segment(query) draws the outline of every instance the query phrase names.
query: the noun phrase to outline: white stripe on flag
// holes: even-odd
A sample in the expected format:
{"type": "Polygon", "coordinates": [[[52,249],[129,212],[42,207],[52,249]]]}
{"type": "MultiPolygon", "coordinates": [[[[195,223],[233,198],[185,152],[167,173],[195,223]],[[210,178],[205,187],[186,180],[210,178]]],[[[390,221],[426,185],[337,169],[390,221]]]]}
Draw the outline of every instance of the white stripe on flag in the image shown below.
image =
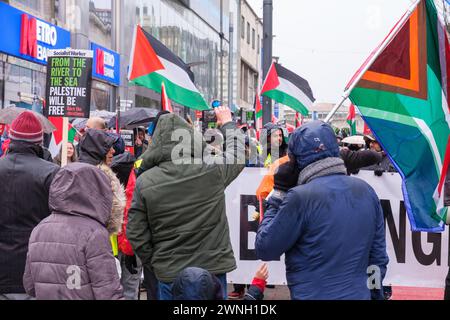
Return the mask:
{"type": "Polygon", "coordinates": [[[185,71],[175,64],[165,59],[158,56],[165,69],[156,71],[156,72],[170,81],[174,84],[178,86],[193,92],[200,93],[191,80],[188,75],[185,71]]]}
{"type": "Polygon", "coordinates": [[[279,80],[280,84],[275,90],[284,92],[289,95],[298,100],[308,109],[313,105],[313,101],[310,100],[302,90],[301,90],[291,82],[286,79],[279,77],[279,80]]]}
{"type": "Polygon", "coordinates": [[[433,133],[429,127],[427,125],[424,120],[417,118],[413,118],[422,133],[427,140],[431,148],[431,150],[434,156],[433,157],[436,165],[437,173],[438,177],[440,177],[442,172],[443,164],[439,151],[437,144],[433,135],[433,133]]]}
{"type": "Polygon", "coordinates": [[[136,25],[133,32],[132,48],[131,51],[129,63],[129,68],[128,72],[127,79],[130,80],[134,63],[135,48],[136,42],[137,32],[139,27],[140,26],[136,25]]]}

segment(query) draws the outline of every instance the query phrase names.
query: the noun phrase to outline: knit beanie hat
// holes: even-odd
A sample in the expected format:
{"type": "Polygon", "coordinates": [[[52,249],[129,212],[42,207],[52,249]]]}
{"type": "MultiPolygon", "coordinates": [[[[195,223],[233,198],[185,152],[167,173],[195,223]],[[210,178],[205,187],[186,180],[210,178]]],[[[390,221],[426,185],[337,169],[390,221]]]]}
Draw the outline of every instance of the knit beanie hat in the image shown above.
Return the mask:
{"type": "Polygon", "coordinates": [[[41,123],[37,117],[33,113],[29,111],[25,111],[18,116],[12,123],[10,129],[9,136],[12,140],[16,140],[28,142],[38,144],[43,142],[43,128],[41,123]]]}

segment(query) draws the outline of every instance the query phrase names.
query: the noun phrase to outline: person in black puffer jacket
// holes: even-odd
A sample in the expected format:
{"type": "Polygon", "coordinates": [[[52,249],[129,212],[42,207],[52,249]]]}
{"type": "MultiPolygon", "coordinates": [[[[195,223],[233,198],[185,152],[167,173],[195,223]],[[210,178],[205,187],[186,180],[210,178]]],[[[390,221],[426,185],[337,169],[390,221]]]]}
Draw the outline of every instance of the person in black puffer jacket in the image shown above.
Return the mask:
{"type": "Polygon", "coordinates": [[[48,203],[50,185],[59,168],[57,165],[43,159],[44,153],[42,146],[43,138],[43,132],[42,125],[32,112],[24,112],[12,123],[10,132],[11,144],[5,157],[0,160],[0,176],[2,180],[0,188],[0,299],[29,299],[23,286],[23,277],[29,240],[32,230],[45,218],[51,214],[48,203]]]}

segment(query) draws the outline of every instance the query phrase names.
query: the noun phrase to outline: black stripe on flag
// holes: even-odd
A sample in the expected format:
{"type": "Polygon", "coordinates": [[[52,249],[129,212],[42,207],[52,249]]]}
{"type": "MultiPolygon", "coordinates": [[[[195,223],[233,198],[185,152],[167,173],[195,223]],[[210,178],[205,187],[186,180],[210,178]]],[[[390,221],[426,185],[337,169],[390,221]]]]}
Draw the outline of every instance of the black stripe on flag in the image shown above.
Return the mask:
{"type": "Polygon", "coordinates": [[[146,31],[142,28],[144,34],[157,55],[162,58],[168,60],[182,69],[188,74],[190,79],[194,84],[194,75],[190,68],[181,58],[176,55],[168,48],[161,42],[146,31]]]}
{"type": "Polygon", "coordinates": [[[293,72],[274,62],[278,76],[279,77],[285,79],[292,83],[297,87],[313,102],[316,100],[313,95],[312,89],[310,87],[308,82],[293,72]]]}

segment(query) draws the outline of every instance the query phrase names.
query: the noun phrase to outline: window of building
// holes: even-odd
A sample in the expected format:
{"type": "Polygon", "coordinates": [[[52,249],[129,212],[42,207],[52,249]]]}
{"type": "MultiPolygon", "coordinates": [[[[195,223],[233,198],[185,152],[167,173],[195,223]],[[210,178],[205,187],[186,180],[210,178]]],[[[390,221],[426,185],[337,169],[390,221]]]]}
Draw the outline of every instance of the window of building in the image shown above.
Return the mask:
{"type": "Polygon", "coordinates": [[[244,63],[242,70],[243,70],[243,75],[242,80],[243,78],[243,83],[242,90],[243,88],[242,95],[242,99],[245,101],[247,101],[248,97],[248,69],[244,63]]]}
{"type": "Polygon", "coordinates": [[[40,1],[32,0],[15,0],[15,2],[19,3],[28,7],[36,11],[39,11],[40,9],[40,1]]]}
{"type": "MultiPolygon", "coordinates": [[[[254,79],[254,86],[253,91],[254,89],[254,95],[256,95],[258,88],[258,73],[254,73],[253,75],[254,79]]],[[[252,98],[253,100],[253,97],[252,98]]]]}
{"type": "Polygon", "coordinates": [[[255,35],[255,30],[253,27],[252,32],[252,49],[255,49],[255,40],[256,42],[255,35]]]}
{"type": "Polygon", "coordinates": [[[245,19],[242,15],[241,20],[241,38],[244,39],[245,39],[245,19]]]}
{"type": "MultiPolygon", "coordinates": [[[[38,112],[42,112],[42,108],[45,95],[46,75],[42,72],[30,69],[26,67],[26,62],[23,67],[17,64],[5,63],[4,74],[2,78],[4,82],[3,102],[3,106],[7,107],[13,104],[17,107],[20,107],[32,110],[38,112]]],[[[19,63],[23,63],[20,59],[19,63]]]]}
{"type": "Polygon", "coordinates": [[[257,51],[259,55],[260,52],[261,40],[259,34],[257,37],[257,51]]]}
{"type": "Polygon", "coordinates": [[[247,43],[250,44],[250,24],[251,23],[247,22],[247,43]]]}
{"type": "Polygon", "coordinates": [[[246,101],[250,103],[251,103],[252,99],[252,96],[254,96],[254,85],[253,80],[254,82],[253,73],[249,68],[248,77],[249,78],[248,85],[248,95],[246,101]]]}
{"type": "Polygon", "coordinates": [[[89,10],[90,14],[89,17],[89,36],[92,41],[106,47],[111,47],[112,43],[112,0],[90,0],[89,6],[89,10]]]}
{"type": "Polygon", "coordinates": [[[101,82],[94,80],[92,81],[91,100],[91,109],[92,111],[97,110],[103,110],[110,111],[110,107],[109,109],[110,104],[111,88],[110,86],[101,82]]]}

